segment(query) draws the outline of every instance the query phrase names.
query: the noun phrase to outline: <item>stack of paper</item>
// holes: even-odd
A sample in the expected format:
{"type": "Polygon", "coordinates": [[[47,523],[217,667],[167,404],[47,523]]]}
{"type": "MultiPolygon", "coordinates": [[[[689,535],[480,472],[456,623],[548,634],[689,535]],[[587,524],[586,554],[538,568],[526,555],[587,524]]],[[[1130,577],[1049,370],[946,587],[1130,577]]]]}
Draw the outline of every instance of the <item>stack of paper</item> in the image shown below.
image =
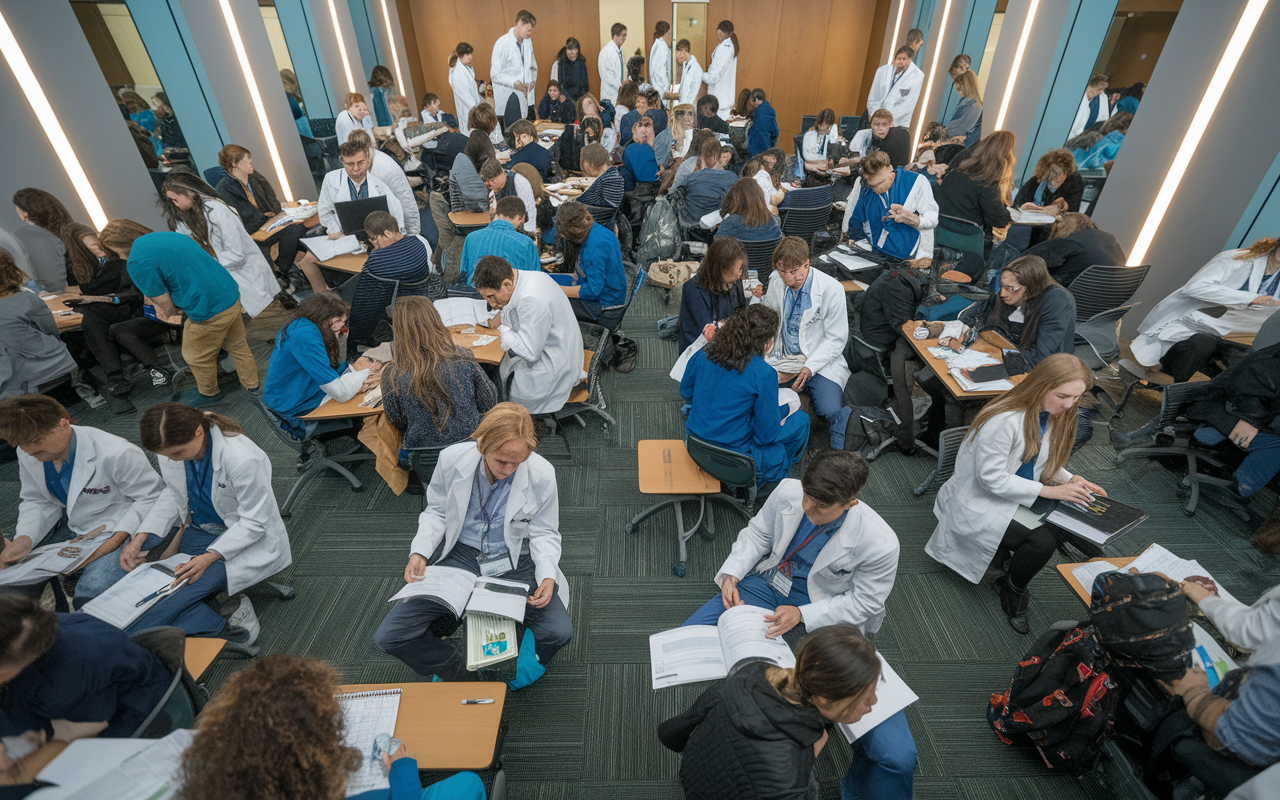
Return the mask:
{"type": "Polygon", "coordinates": [[[1015,224],[1034,225],[1050,225],[1056,222],[1055,218],[1047,214],[1014,208],[1008,208],[1012,220],[1015,224]]]}
{"type": "Polygon", "coordinates": [[[305,237],[299,241],[306,247],[321,261],[325,261],[340,255],[353,254],[362,254],[366,251],[363,246],[354,235],[346,235],[336,239],[330,239],[326,237],[305,237]]]}
{"type": "Polygon", "coordinates": [[[456,297],[436,300],[432,302],[446,327],[454,325],[481,325],[488,320],[491,315],[486,301],[467,298],[456,297]]]}
{"type": "Polygon", "coordinates": [[[390,788],[389,779],[381,759],[373,757],[373,743],[377,736],[384,733],[394,735],[401,698],[401,690],[399,688],[339,694],[337,698],[344,717],[344,743],[360,752],[363,756],[362,765],[349,775],[345,795],[349,797],[370,791],[390,788]]]}
{"type": "Polygon", "coordinates": [[[188,554],[178,554],[167,559],[139,566],[103,593],[89,602],[80,610],[122,629],[126,628],[162,599],[158,597],[144,602],[144,600],[175,581],[174,569],[192,558],[188,554]]]}
{"type": "MultiPolygon", "coordinates": [[[[1128,565],[1127,570],[1135,570],[1140,573],[1160,573],[1175,581],[1181,582],[1192,576],[1200,576],[1213,580],[1212,576],[1198,561],[1182,559],[1158,544],[1153,544],[1128,565]]],[[[1222,585],[1215,580],[1219,595],[1231,599],[1235,599],[1222,585]]]]}
{"type": "Polygon", "coordinates": [[[29,555],[11,566],[0,570],[0,585],[23,586],[41,583],[51,577],[69,574],[82,566],[112,534],[100,528],[87,539],[79,539],[47,545],[34,549],[29,555]]]}
{"type": "Polygon", "coordinates": [[[114,742],[137,742],[141,740],[109,740],[87,739],[74,742],[38,776],[40,780],[75,789],[74,793],[59,795],[69,800],[100,800],[104,798],[144,798],[148,800],[168,800],[180,789],[180,761],[195,736],[193,730],[178,730],[157,741],[150,742],[120,762],[121,750],[114,742]],[[113,755],[120,766],[105,772],[98,771],[113,755]],[[101,776],[77,784],[87,774],[101,776]],[[65,769],[55,769],[65,759],[65,769]],[[96,746],[112,742],[110,747],[96,746]]]}
{"type": "Polygon", "coordinates": [[[827,254],[831,259],[853,271],[866,269],[879,268],[881,265],[853,254],[852,252],[846,252],[839,249],[831,251],[827,254]]]}

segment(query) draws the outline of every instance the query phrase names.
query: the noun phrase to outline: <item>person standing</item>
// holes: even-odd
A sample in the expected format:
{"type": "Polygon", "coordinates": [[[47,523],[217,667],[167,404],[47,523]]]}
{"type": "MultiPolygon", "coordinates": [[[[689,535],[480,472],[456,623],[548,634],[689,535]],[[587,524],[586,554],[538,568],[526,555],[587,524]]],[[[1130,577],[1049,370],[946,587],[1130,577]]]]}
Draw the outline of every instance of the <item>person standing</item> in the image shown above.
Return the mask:
{"type": "Polygon", "coordinates": [[[691,46],[688,39],[681,39],[676,45],[676,62],[681,68],[680,92],[666,92],[664,96],[668,99],[676,99],[678,105],[688,104],[692,105],[696,104],[703,80],[703,70],[696,58],[691,52],[691,46]]]}
{"type": "Polygon", "coordinates": [[[668,39],[671,28],[670,23],[663,21],[658,21],[655,26],[652,43],[649,55],[649,82],[657,91],[665,95],[669,90],[671,83],[671,52],[668,39]]]}
{"type": "Polygon", "coordinates": [[[600,99],[608,101],[616,106],[620,87],[625,79],[625,56],[621,48],[627,37],[627,27],[619,23],[613,23],[611,30],[611,39],[602,49],[598,58],[598,70],[601,77],[601,88],[600,99]]]}
{"type": "Polygon", "coordinates": [[[727,120],[736,97],[736,68],[740,48],[733,23],[727,19],[717,25],[716,33],[719,43],[714,50],[709,67],[701,80],[707,84],[707,93],[716,97],[719,103],[719,115],[722,119],[727,120]]]}
{"type": "Polygon", "coordinates": [[[766,93],[761,87],[752,90],[748,104],[752,112],[753,120],[747,143],[749,157],[756,156],[775,146],[780,132],[777,124],[775,111],[766,99],[766,93]]]}
{"type": "Polygon", "coordinates": [[[552,68],[551,79],[559,82],[563,94],[572,103],[576,104],[578,99],[589,93],[589,72],[585,61],[581,56],[581,44],[575,37],[568,37],[565,45],[558,54],[552,68]]]}
{"type": "Polygon", "coordinates": [[[504,128],[509,128],[512,123],[527,116],[530,106],[536,102],[537,65],[531,38],[536,19],[528,10],[522,10],[517,14],[515,25],[494,44],[490,67],[495,106],[504,116],[504,128]]]}
{"type": "Polygon", "coordinates": [[[474,49],[469,43],[460,42],[449,58],[449,82],[454,94],[457,119],[459,132],[464,136],[470,135],[470,128],[468,122],[470,110],[481,101],[473,67],[474,49]]]}
{"type": "Polygon", "coordinates": [[[370,88],[375,125],[384,127],[394,124],[394,120],[388,108],[388,98],[394,94],[394,82],[392,74],[386,66],[379,64],[372,69],[368,84],[370,88]]]}
{"type": "Polygon", "coordinates": [[[924,78],[923,73],[912,61],[915,53],[909,46],[898,47],[892,62],[878,68],[869,94],[867,110],[869,115],[882,108],[887,109],[892,115],[894,125],[910,128],[915,107],[918,101],[924,78]]]}
{"type": "Polygon", "coordinates": [[[1109,119],[1112,111],[1110,107],[1106,91],[1109,85],[1108,75],[1096,74],[1091,77],[1067,137],[1068,141],[1099,122],[1109,119]]]}

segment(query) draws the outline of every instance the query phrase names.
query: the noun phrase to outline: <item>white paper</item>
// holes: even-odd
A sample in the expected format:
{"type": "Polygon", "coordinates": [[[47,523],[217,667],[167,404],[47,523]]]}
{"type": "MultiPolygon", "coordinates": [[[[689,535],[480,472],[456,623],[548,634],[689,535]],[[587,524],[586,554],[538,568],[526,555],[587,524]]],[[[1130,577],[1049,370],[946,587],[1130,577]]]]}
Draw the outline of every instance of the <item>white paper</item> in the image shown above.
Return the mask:
{"type": "Polygon", "coordinates": [[[477,325],[482,324],[490,318],[487,301],[461,297],[434,300],[433,303],[443,322],[446,327],[454,325],[477,325]]]}
{"type": "Polygon", "coordinates": [[[766,357],[766,362],[776,370],[779,374],[798,374],[805,366],[806,357],[802,354],[793,356],[784,356],[777,353],[773,353],[766,357]]]}
{"type": "Polygon", "coordinates": [[[1153,544],[1126,566],[1126,571],[1135,570],[1140,573],[1162,573],[1172,580],[1181,582],[1192,576],[1202,576],[1214,581],[1220,596],[1233,600],[1235,599],[1198,561],[1182,559],[1159,544],[1153,544]]]}
{"type": "Polygon", "coordinates": [[[717,627],[707,625],[693,625],[674,629],[651,635],[649,640],[650,646],[652,686],[654,690],[682,684],[724,678],[727,672],[717,627]]]}
{"type": "MultiPolygon", "coordinates": [[[[154,740],[130,739],[85,738],[74,741],[38,773],[37,779],[71,791],[78,790],[110,772],[133,755],[154,745],[154,740]]],[[[19,756],[10,750],[9,756],[16,760],[19,756]]]]}
{"type": "Polygon", "coordinates": [[[717,622],[725,662],[730,672],[745,662],[764,660],[783,668],[795,667],[794,653],[782,637],[768,638],[765,633],[770,625],[764,618],[772,611],[758,607],[744,604],[725,611],[717,622]]]}
{"type": "Polygon", "coordinates": [[[723,220],[723,216],[719,210],[714,210],[700,217],[700,223],[708,229],[715,229],[723,220]]]}
{"type": "Polygon", "coordinates": [[[1012,521],[1030,530],[1034,530],[1042,526],[1044,522],[1040,515],[1035,512],[1029,507],[1019,504],[1015,509],[1014,515],[1012,521]]]}
{"type": "MultiPolygon", "coordinates": [[[[116,768],[89,782],[68,796],[68,800],[103,800],[107,798],[123,800],[166,800],[174,795],[180,786],[179,769],[182,756],[193,740],[194,730],[180,729],[157,741],[148,742],[149,746],[128,758],[116,768]]],[[[64,757],[71,751],[70,747],[60,757],[64,757]]],[[[73,747],[82,742],[73,742],[73,747]]]]}
{"type": "Polygon", "coordinates": [[[839,723],[839,728],[850,744],[867,733],[889,718],[920,699],[914,692],[898,675],[878,651],[877,656],[881,664],[881,670],[876,691],[877,701],[870,711],[857,722],[851,724],[839,723]]]}
{"type": "Polygon", "coordinates": [[[1009,207],[1008,210],[1014,224],[1031,225],[1050,225],[1056,223],[1055,218],[1045,213],[1035,212],[1009,207]]]}
{"type": "Polygon", "coordinates": [[[388,776],[380,758],[372,758],[372,746],[377,736],[384,733],[394,736],[401,696],[400,688],[373,691],[338,694],[337,698],[344,717],[344,743],[360,752],[364,758],[361,767],[351,773],[346,787],[345,796],[349,797],[373,790],[390,788],[388,776]]]}
{"type": "Polygon", "coordinates": [[[780,387],[778,391],[779,399],[779,405],[787,405],[788,411],[783,420],[783,422],[800,409],[800,396],[792,389],[784,387],[780,387]]]}
{"type": "Polygon", "coordinates": [[[1080,519],[1055,508],[1046,518],[1046,521],[1080,536],[1099,545],[1105,545],[1111,536],[1080,519]]]}
{"type": "Polygon", "coordinates": [[[51,577],[69,574],[77,569],[92,556],[95,551],[114,534],[104,531],[95,536],[78,542],[65,541],[36,548],[20,562],[0,570],[0,585],[24,586],[39,583],[51,577]]]}
{"type": "Polygon", "coordinates": [[[174,582],[174,577],[157,568],[160,564],[172,570],[191,559],[191,555],[179,554],[163,560],[142,565],[136,568],[102,594],[85,605],[80,610],[124,630],[163,598],[157,598],[140,607],[135,606],[140,600],[174,582]]]}
{"type": "Polygon", "coordinates": [[[492,577],[479,577],[474,580],[472,593],[466,605],[466,613],[480,612],[513,619],[522,623],[527,606],[528,586],[524,583],[492,577]]]}
{"type": "Polygon", "coordinates": [[[852,270],[857,270],[880,267],[880,265],[874,262],[856,255],[838,250],[834,250],[826,254],[832,259],[852,270]]]}
{"type": "Polygon", "coordinates": [[[307,248],[321,261],[328,260],[339,255],[365,253],[364,248],[354,235],[345,235],[335,240],[324,237],[304,237],[299,241],[307,248]]]}
{"type": "Polygon", "coordinates": [[[993,381],[981,382],[975,382],[964,375],[959,367],[953,367],[948,370],[963,390],[967,391],[1001,391],[1008,390],[1013,388],[1013,384],[1009,381],[1005,379],[998,379],[993,381]]]}
{"type": "Polygon", "coordinates": [[[21,735],[0,737],[0,746],[3,746],[6,757],[15,762],[36,751],[40,747],[41,743],[34,732],[28,731],[31,736],[21,735]]]}
{"type": "Polygon", "coordinates": [[[496,341],[499,337],[491,335],[481,335],[476,337],[472,344],[475,347],[481,347],[496,341]]]}
{"type": "Polygon", "coordinates": [[[411,597],[430,597],[443,603],[452,610],[456,616],[461,617],[466,606],[476,579],[475,575],[465,570],[452,567],[429,566],[425,569],[423,580],[408,583],[387,602],[392,602],[411,597]]]}
{"type": "Polygon", "coordinates": [[[1072,574],[1076,581],[1085,589],[1086,593],[1090,593],[1096,577],[1104,572],[1115,571],[1120,569],[1106,560],[1082,564],[1072,570],[1072,574]]]}

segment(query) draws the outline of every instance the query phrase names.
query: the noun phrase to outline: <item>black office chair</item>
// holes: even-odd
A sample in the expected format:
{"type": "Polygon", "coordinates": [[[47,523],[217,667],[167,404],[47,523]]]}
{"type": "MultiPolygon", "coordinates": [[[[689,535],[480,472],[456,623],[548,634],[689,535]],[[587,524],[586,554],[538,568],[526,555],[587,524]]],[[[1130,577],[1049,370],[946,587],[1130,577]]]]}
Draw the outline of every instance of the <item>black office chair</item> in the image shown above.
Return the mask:
{"type": "Polygon", "coordinates": [[[203,174],[204,180],[212,187],[216,188],[218,184],[223,178],[228,176],[227,171],[220,165],[204,169],[203,174]]]}
{"type": "Polygon", "coordinates": [[[843,115],[839,119],[839,130],[841,135],[847,142],[852,140],[853,136],[862,128],[862,117],[857,115],[853,116],[843,115]]]}
{"type": "Polygon", "coordinates": [[[772,265],[771,261],[773,253],[780,242],[782,237],[773,240],[757,241],[742,241],[741,244],[746,254],[746,266],[748,270],[753,270],[767,292],[772,270],[772,265]]]}
{"type": "Polygon", "coordinates": [[[146,717],[128,738],[160,739],[175,730],[191,728],[205,701],[204,693],[187,670],[185,664],[185,634],[180,628],[168,626],[147,629],[131,635],[132,640],[157,656],[172,673],[172,678],[165,692],[146,717]]]}
{"type": "Polygon", "coordinates": [[[812,251],[815,235],[826,227],[830,220],[832,205],[832,186],[829,185],[798,189],[789,192],[784,207],[780,208],[781,229],[784,236],[795,236],[803,239],[812,251]]]}
{"type": "MultiPolygon", "coordinates": [[[[298,437],[290,432],[283,418],[267,406],[258,395],[255,399],[260,410],[266,418],[268,426],[281,442],[299,454],[298,470],[301,474],[288,493],[280,508],[282,518],[289,518],[294,501],[303,487],[324,471],[330,470],[339,474],[349,482],[353,492],[363,492],[363,484],[343,465],[355,462],[375,460],[372,453],[358,451],[340,456],[327,456],[323,440],[307,436],[298,437]]],[[[355,436],[355,428],[330,434],[325,438],[335,438],[346,435],[355,436]]]]}
{"type": "Polygon", "coordinates": [[[425,489],[430,483],[439,459],[440,454],[448,445],[443,446],[414,448],[405,448],[410,455],[410,470],[420,481],[423,488],[422,501],[422,507],[425,511],[427,503],[425,489]]]}
{"type": "Polygon", "coordinates": [[[810,130],[815,124],[817,119],[817,115],[809,114],[802,115],[800,128],[801,134],[810,130]]]}
{"type": "Polygon", "coordinates": [[[624,301],[620,305],[602,307],[597,322],[611,333],[617,333],[628,309],[638,289],[642,284],[646,273],[633,262],[624,260],[623,264],[626,277],[626,295],[624,301]]]}
{"type": "Polygon", "coordinates": [[[1142,283],[1150,269],[1150,265],[1132,267],[1092,265],[1081,272],[1067,288],[1076,301],[1076,353],[1093,369],[1104,369],[1119,357],[1120,349],[1118,332],[1122,317],[1137,304],[1127,304],[1142,283]]]}

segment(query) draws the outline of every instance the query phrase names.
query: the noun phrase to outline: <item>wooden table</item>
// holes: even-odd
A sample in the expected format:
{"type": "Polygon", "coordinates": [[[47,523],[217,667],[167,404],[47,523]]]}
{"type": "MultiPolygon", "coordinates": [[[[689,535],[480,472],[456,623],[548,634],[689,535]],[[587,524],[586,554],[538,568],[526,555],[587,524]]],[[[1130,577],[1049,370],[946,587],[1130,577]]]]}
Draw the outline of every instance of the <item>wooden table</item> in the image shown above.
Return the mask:
{"type": "Polygon", "coordinates": [[[458,228],[464,230],[485,227],[492,221],[489,212],[470,212],[460,211],[458,212],[450,212],[448,216],[451,222],[458,228]]]}
{"type": "Polygon", "coordinates": [[[224,648],[226,641],[219,638],[197,637],[186,637],[184,659],[188,671],[195,680],[199,679],[224,648]]]}
{"type": "Polygon", "coordinates": [[[326,261],[318,261],[319,265],[326,268],[353,274],[357,274],[361,272],[368,257],[367,253],[359,254],[342,254],[334,257],[326,261]]]}
{"type": "Polygon", "coordinates": [[[567,126],[565,123],[555,123],[548,120],[540,120],[534,123],[538,134],[548,130],[557,130],[562,132],[567,126]]]}
{"type": "Polygon", "coordinates": [[[1057,570],[1069,586],[1082,601],[1088,606],[1091,602],[1091,597],[1089,588],[1083,586],[1072,574],[1072,570],[1080,566],[1084,563],[1090,563],[1100,561],[1106,561],[1121,569],[1126,567],[1138,557],[1104,557],[1091,559],[1090,562],[1081,562],[1057,565],[1057,570]]]}
{"type": "MultiPolygon", "coordinates": [[[[928,348],[939,345],[937,338],[921,340],[913,338],[912,333],[915,327],[914,321],[909,321],[902,326],[902,333],[915,350],[917,355],[925,365],[931,367],[954,397],[961,400],[970,399],[990,398],[1001,395],[1006,390],[982,391],[967,391],[962,389],[954,377],[948,373],[945,361],[936,358],[928,352],[928,348]]],[[[1002,349],[1016,349],[1012,344],[993,331],[983,331],[971,349],[988,354],[1002,361],[1002,349]]],[[[1010,382],[1016,385],[1024,379],[1026,375],[1019,375],[1008,378],[1010,382]]]]}
{"type": "Polygon", "coordinates": [[[346,402],[338,402],[330,400],[321,404],[318,408],[307,414],[301,416],[301,419],[310,420],[326,420],[356,418],[375,416],[383,413],[381,405],[365,407],[359,406],[365,397],[365,392],[360,392],[346,402]]]}
{"type": "Polygon", "coordinates": [[[1251,348],[1256,337],[1256,332],[1233,332],[1221,337],[1228,341],[1243,345],[1251,348]]]}
{"type": "Polygon", "coordinates": [[[455,325],[449,328],[455,344],[470,350],[479,363],[496,365],[500,363],[506,352],[502,350],[499,334],[497,328],[488,328],[483,326],[455,325]],[[478,336],[494,336],[496,340],[480,346],[475,346],[474,343],[478,336]],[[474,328],[475,333],[461,333],[465,328],[474,328]]]}
{"type": "Polygon", "coordinates": [[[70,309],[64,302],[65,299],[79,296],[72,293],[62,293],[42,298],[54,316],[57,327],[60,333],[79,327],[82,323],[83,315],[70,309]]]}
{"type": "Polygon", "coordinates": [[[688,454],[683,440],[640,440],[638,446],[639,490],[646,494],[706,494],[719,492],[721,487],[719,481],[701,469],[688,454]]]}
{"type": "Polygon", "coordinates": [[[491,767],[497,759],[498,735],[507,692],[506,684],[499,682],[424,682],[420,683],[349,685],[339,686],[339,692],[357,692],[399,688],[401,692],[399,711],[393,736],[401,741],[418,763],[419,770],[481,770],[491,767]],[[494,699],[492,704],[462,705],[462,699],[494,699]]]}
{"type": "Polygon", "coordinates": [[[862,286],[860,286],[858,282],[854,280],[842,280],[840,282],[846,293],[853,293],[865,291],[862,286]]]}

